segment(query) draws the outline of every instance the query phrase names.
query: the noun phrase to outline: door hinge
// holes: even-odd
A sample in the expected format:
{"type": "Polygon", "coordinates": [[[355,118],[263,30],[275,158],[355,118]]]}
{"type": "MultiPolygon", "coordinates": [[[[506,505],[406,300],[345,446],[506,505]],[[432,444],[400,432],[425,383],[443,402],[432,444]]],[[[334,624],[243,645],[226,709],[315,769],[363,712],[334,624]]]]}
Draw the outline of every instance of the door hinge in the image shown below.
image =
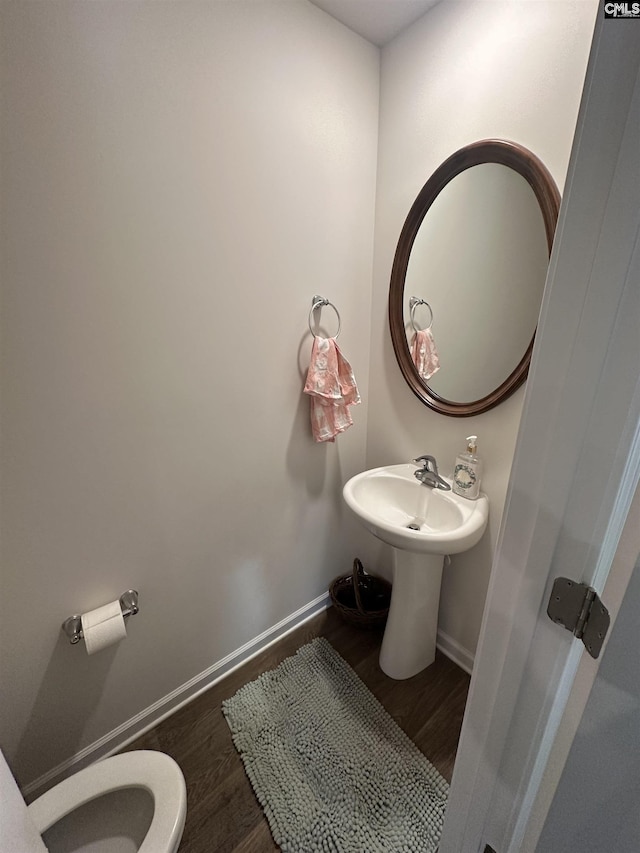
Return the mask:
{"type": "Polygon", "coordinates": [[[610,622],[609,612],[603,604],[595,590],[583,583],[579,583],[563,577],[555,579],[546,612],[553,622],[561,625],[572,632],[576,638],[581,639],[589,654],[595,659],[599,656],[610,622]]]}

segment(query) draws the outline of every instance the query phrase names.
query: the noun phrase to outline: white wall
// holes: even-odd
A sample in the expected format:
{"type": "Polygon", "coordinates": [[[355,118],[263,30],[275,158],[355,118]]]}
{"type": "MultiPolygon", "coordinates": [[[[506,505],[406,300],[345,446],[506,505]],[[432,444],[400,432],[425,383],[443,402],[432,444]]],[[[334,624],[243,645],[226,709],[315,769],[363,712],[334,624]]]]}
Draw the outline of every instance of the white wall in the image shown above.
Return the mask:
{"type": "MultiPolygon", "coordinates": [[[[544,2],[470,2],[444,0],[382,50],[380,122],[372,326],[370,401],[367,440],[367,466],[405,461],[425,452],[435,454],[445,474],[451,471],[455,456],[470,433],[480,435],[479,448],[485,467],[483,486],[491,501],[490,529],[478,546],[466,554],[456,556],[444,575],[441,599],[440,629],[467,652],[474,654],[521,411],[523,390],[492,411],[469,419],[444,418],[423,406],[404,384],[392,350],[387,321],[388,288],[395,247],[408,210],[427,178],[448,155],[465,145],[489,136],[511,140],[528,147],[545,163],[562,191],[577,115],[596,12],[597,2],[544,2]]],[[[374,557],[382,571],[389,563],[389,553],[380,547],[374,557]]]]}
{"type": "Polygon", "coordinates": [[[27,784],[324,592],[331,577],[349,568],[359,533],[343,508],[340,486],[365,464],[378,99],[379,51],[313,6],[281,0],[164,3],[62,2],[2,3],[3,339],[2,691],[3,713],[0,743],[21,785],[27,784]],[[332,446],[314,445],[308,422],[308,400],[300,393],[311,347],[306,317],[315,292],[334,300],[342,315],[342,345],[354,367],[364,402],[354,413],[355,425],[332,446]],[[130,586],[141,592],[141,614],[128,622],[128,640],[91,658],[60,635],[62,619],[110,601],[130,586]]]}

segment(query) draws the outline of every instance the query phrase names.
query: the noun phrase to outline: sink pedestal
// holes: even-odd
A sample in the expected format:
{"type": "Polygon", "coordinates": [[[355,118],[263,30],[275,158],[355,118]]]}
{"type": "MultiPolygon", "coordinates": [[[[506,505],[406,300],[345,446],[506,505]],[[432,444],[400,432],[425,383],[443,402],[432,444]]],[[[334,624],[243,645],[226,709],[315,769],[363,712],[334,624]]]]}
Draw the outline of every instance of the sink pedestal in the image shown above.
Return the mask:
{"type": "Polygon", "coordinates": [[[389,613],[382,644],[379,661],[381,668],[389,677],[399,680],[410,678],[430,665],[435,659],[436,639],[441,582],[444,559],[442,555],[415,553],[394,548],[393,587],[389,613]]]}
{"type": "MultiPolygon", "coordinates": [[[[375,536],[393,548],[394,569],[393,588],[389,615],[380,655],[380,666],[389,677],[400,680],[412,677],[434,662],[441,581],[445,554],[457,554],[467,551],[478,543],[486,528],[489,509],[488,499],[484,494],[474,501],[458,495],[451,490],[432,489],[418,481],[415,476],[415,465],[403,463],[369,470],[350,478],[344,486],[343,493],[345,501],[364,526],[375,536]]],[[[444,484],[451,486],[451,481],[444,478],[444,484]]]]}

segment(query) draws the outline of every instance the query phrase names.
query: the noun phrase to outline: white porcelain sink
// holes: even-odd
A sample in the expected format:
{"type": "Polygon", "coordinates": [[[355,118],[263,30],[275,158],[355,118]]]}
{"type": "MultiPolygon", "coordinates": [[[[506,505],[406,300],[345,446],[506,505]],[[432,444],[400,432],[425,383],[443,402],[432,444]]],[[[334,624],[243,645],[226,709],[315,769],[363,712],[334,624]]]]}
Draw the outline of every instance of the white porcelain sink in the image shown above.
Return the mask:
{"type": "Polygon", "coordinates": [[[408,463],[372,469],[355,476],[344,485],[343,494],[346,503],[366,528],[377,537],[393,547],[393,588],[390,609],[380,655],[380,666],[386,674],[395,679],[405,679],[413,676],[431,664],[435,658],[440,588],[445,555],[466,551],[478,543],[487,525],[489,508],[487,496],[482,495],[474,502],[448,491],[432,489],[418,481],[414,475],[416,465],[408,463]]]}
{"type": "Polygon", "coordinates": [[[344,487],[343,494],[347,504],[365,526],[377,537],[394,547],[414,552],[445,555],[459,553],[469,549],[479,541],[485,529],[488,517],[488,501],[484,495],[474,501],[459,496],[450,491],[436,490],[422,484],[415,478],[416,464],[399,464],[366,471],[351,478],[344,487]]]}

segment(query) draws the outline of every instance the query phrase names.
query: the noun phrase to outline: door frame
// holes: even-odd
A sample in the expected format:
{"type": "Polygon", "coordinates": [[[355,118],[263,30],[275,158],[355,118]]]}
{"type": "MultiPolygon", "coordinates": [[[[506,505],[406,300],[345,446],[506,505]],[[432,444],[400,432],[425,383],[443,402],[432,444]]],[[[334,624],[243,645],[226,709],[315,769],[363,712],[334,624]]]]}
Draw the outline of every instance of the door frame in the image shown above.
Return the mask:
{"type": "Polygon", "coordinates": [[[640,186],[637,157],[640,146],[640,27],[625,21],[605,21],[598,15],[543,303],[497,549],[491,578],[439,853],[478,853],[487,843],[500,853],[522,850],[534,819],[534,804],[544,800],[539,795],[559,725],[570,740],[565,711],[582,657],[582,644],[546,617],[546,604],[554,576],[565,575],[603,590],[640,476],[639,284],[640,280],[640,186]]]}

